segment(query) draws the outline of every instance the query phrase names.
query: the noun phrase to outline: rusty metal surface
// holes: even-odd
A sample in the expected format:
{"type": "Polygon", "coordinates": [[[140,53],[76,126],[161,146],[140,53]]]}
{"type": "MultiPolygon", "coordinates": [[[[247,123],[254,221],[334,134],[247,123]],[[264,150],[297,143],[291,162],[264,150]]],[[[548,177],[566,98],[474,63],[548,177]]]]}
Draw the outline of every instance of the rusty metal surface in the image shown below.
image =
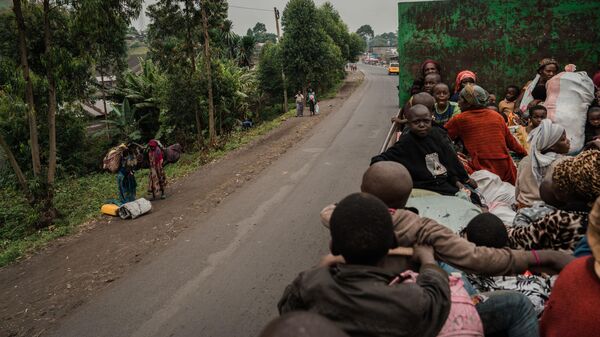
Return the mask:
{"type": "Polygon", "coordinates": [[[480,84],[489,91],[497,94],[499,101],[504,95],[506,86],[513,84],[521,86],[534,77],[539,60],[545,57],[555,57],[563,68],[568,63],[576,64],[579,70],[587,71],[590,76],[597,70],[600,52],[600,0],[539,0],[535,1],[513,0],[460,0],[438,2],[398,3],[398,46],[400,66],[399,87],[400,103],[408,98],[408,88],[418,73],[421,61],[430,58],[442,63],[442,79],[453,90],[455,78],[458,71],[468,69],[476,72],[480,84]]]}

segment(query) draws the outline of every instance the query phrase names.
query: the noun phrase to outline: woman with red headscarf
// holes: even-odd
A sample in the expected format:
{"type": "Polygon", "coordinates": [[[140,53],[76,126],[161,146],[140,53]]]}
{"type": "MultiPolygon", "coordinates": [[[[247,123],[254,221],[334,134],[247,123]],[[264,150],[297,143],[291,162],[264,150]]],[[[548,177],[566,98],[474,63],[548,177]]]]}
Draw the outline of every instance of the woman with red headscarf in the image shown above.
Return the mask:
{"type": "Polygon", "coordinates": [[[461,91],[465,86],[468,82],[469,83],[475,84],[477,79],[475,73],[469,70],[463,70],[457,74],[454,90],[454,94],[451,96],[450,101],[454,102],[458,102],[459,96],[461,91]]]}
{"type": "Polygon", "coordinates": [[[428,59],[421,64],[420,69],[419,78],[415,79],[410,89],[410,96],[412,96],[423,91],[424,82],[425,76],[429,74],[436,73],[441,75],[441,68],[440,64],[436,61],[428,59]]]}
{"type": "Polygon", "coordinates": [[[152,195],[152,199],[155,199],[159,191],[161,199],[165,199],[165,195],[166,177],[163,168],[163,152],[158,145],[158,141],[153,139],[148,142],[149,148],[148,156],[150,169],[149,172],[149,184],[148,193],[152,195]]]}

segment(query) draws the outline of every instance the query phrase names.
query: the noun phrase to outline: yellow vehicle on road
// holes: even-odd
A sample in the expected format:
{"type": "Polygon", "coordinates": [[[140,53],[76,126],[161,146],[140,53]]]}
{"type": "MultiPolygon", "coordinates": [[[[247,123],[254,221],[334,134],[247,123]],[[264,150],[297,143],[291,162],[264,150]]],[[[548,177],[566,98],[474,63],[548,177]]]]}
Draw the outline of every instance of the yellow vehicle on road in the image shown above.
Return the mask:
{"type": "Polygon", "coordinates": [[[396,74],[397,76],[399,73],[399,63],[390,63],[389,67],[388,68],[388,75],[396,74]]]}

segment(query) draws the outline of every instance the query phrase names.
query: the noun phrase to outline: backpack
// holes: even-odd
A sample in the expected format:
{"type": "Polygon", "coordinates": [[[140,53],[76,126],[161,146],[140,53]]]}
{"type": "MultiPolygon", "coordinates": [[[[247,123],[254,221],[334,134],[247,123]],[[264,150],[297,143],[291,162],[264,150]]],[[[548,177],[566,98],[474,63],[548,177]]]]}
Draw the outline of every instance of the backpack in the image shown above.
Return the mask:
{"type": "Polygon", "coordinates": [[[119,169],[121,163],[123,151],[127,148],[125,144],[122,144],[118,146],[111,149],[105,156],[103,160],[103,169],[104,169],[112,173],[116,173],[119,169]]]}

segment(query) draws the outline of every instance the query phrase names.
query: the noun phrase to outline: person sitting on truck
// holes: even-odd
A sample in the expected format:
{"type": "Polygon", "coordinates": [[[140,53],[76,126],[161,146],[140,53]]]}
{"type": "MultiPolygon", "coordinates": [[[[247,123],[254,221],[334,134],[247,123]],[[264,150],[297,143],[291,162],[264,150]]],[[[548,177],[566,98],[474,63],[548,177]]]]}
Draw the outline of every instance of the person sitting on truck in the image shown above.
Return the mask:
{"type": "Polygon", "coordinates": [[[515,102],[515,110],[518,113],[522,112],[531,107],[543,103],[547,99],[546,83],[559,72],[559,64],[554,58],[545,58],[540,61],[535,78],[527,83],[523,88],[519,96],[515,102]]]}
{"type": "Polygon", "coordinates": [[[441,77],[438,73],[433,73],[426,75],[426,76],[424,80],[423,92],[426,92],[432,95],[433,95],[433,87],[438,84],[441,83],[441,77]]]}
{"type": "Polygon", "coordinates": [[[470,166],[477,170],[487,170],[499,176],[503,181],[515,184],[517,174],[515,165],[509,153],[509,149],[513,151],[520,156],[526,156],[527,152],[511,134],[502,117],[495,111],[485,108],[488,98],[487,92],[480,86],[469,84],[460,93],[459,103],[462,113],[453,117],[445,126],[451,139],[461,139],[471,158],[470,166]]]}
{"type": "MultiPolygon", "coordinates": [[[[573,260],[573,256],[553,250],[540,250],[535,253],[523,250],[513,250],[506,248],[498,249],[483,247],[478,247],[459,236],[446,226],[442,225],[431,219],[421,217],[412,211],[405,208],[411,193],[413,184],[409,171],[400,163],[389,161],[375,163],[368,168],[362,177],[361,192],[372,194],[379,198],[389,207],[399,245],[403,247],[408,247],[418,244],[431,244],[434,248],[438,259],[466,272],[492,276],[511,275],[542,267],[558,272],[568,263],[573,260]]],[[[328,227],[332,212],[336,209],[336,205],[328,205],[321,212],[321,220],[324,226],[328,227]]],[[[343,261],[342,257],[334,257],[339,261],[343,261]]]]}
{"type": "Polygon", "coordinates": [[[564,128],[548,119],[544,119],[539,126],[532,131],[529,136],[530,148],[530,154],[522,159],[519,164],[517,173],[518,177],[515,187],[516,200],[519,208],[528,207],[532,207],[534,203],[541,200],[539,192],[539,188],[546,173],[554,162],[568,153],[570,144],[564,128]]]}
{"type": "Polygon", "coordinates": [[[438,62],[430,59],[426,59],[420,66],[419,78],[415,79],[409,91],[410,97],[418,93],[423,91],[424,80],[427,75],[432,73],[436,73],[442,75],[441,67],[438,62]]]}
{"type": "Polygon", "coordinates": [[[463,70],[457,74],[455,83],[454,92],[450,100],[450,101],[454,102],[458,102],[459,97],[460,93],[464,88],[467,83],[475,84],[477,79],[476,74],[469,70],[463,70]]]}
{"type": "Polygon", "coordinates": [[[280,314],[301,310],[311,311],[325,316],[351,336],[427,336],[432,337],[437,336],[447,319],[451,307],[448,274],[438,266],[434,258],[434,250],[429,246],[418,246],[414,248],[413,258],[420,264],[419,273],[415,283],[403,283],[403,277],[383,267],[383,262],[389,250],[398,247],[393,225],[388,208],[379,198],[366,193],[354,193],[341,200],[331,215],[330,223],[331,253],[343,257],[346,263],[335,263],[303,272],[286,288],[278,306],[280,314]]]}
{"type": "Polygon", "coordinates": [[[419,104],[426,106],[430,111],[434,112],[435,101],[434,97],[430,94],[425,92],[421,92],[414,95],[408,100],[404,106],[401,111],[401,116],[397,117],[392,117],[391,121],[402,125],[406,124],[406,118],[405,113],[413,106],[419,104]]]}
{"type": "Polygon", "coordinates": [[[553,291],[548,301],[543,315],[540,321],[541,336],[549,337],[560,336],[577,336],[586,337],[597,336],[598,330],[598,323],[597,318],[600,311],[598,304],[600,300],[600,199],[597,199],[589,216],[589,224],[587,230],[587,240],[591,249],[592,256],[581,257],[569,264],[560,274],[554,286],[553,291]]]}
{"type": "Polygon", "coordinates": [[[449,87],[444,83],[438,83],[433,87],[432,92],[435,99],[434,111],[433,112],[434,121],[443,126],[451,117],[460,113],[460,109],[457,103],[449,101],[450,96],[449,87]]]}
{"type": "Polygon", "coordinates": [[[371,159],[371,164],[381,161],[395,161],[404,165],[409,171],[415,187],[439,193],[443,195],[455,195],[461,189],[465,188],[463,184],[473,183],[448,142],[440,142],[432,133],[432,114],[424,105],[418,104],[410,108],[406,115],[409,131],[403,134],[398,141],[384,152],[371,159]]]}
{"type": "Polygon", "coordinates": [[[514,85],[507,86],[505,97],[499,104],[498,106],[500,113],[504,114],[507,118],[507,122],[508,126],[516,126],[520,125],[520,117],[515,114],[515,102],[518,97],[520,90],[518,86],[514,85]]]}

